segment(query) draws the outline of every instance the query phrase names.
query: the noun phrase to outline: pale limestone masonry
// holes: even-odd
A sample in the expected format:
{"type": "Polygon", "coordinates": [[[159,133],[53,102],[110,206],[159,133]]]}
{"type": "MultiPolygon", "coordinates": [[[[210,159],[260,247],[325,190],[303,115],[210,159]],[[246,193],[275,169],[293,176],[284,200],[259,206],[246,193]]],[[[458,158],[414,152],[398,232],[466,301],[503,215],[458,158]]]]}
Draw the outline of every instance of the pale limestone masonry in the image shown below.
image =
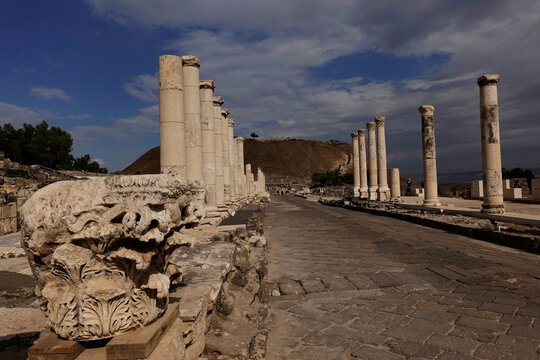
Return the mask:
{"type": "Polygon", "coordinates": [[[203,181],[202,158],[202,134],[200,105],[200,93],[199,86],[200,82],[199,75],[200,61],[194,56],[183,56],[184,93],[185,135],[185,144],[187,177],[193,180],[203,181]]]}
{"type": "Polygon", "coordinates": [[[509,179],[504,179],[503,182],[504,187],[503,190],[503,199],[506,200],[511,200],[518,199],[522,198],[522,189],[520,188],[511,188],[509,179]]]}
{"type": "Polygon", "coordinates": [[[353,155],[353,177],[354,181],[353,196],[356,197],[360,196],[360,168],[359,145],[359,136],[357,132],[351,134],[352,139],[353,155]]]}
{"type": "Polygon", "coordinates": [[[368,171],[369,177],[369,200],[377,200],[378,185],[377,170],[376,136],[375,129],[376,125],[375,122],[368,122],[366,126],[368,130],[369,161],[368,171]]]}
{"type": "Polygon", "coordinates": [[[378,201],[385,201],[389,199],[390,195],[390,188],[388,187],[387,172],[387,159],[386,155],[385,134],[385,116],[376,116],[375,119],[376,126],[377,144],[377,158],[378,180],[378,201]]]}
{"type": "Polygon", "coordinates": [[[239,194],[237,193],[238,189],[238,181],[239,181],[237,169],[238,162],[237,147],[236,142],[234,138],[234,126],[235,122],[232,118],[228,118],[228,134],[229,152],[230,182],[230,200],[236,200],[239,194]]]}
{"type": "Polygon", "coordinates": [[[482,160],[484,191],[484,198],[482,208],[482,212],[491,213],[504,213],[503,190],[501,158],[499,126],[499,114],[498,105],[497,84],[500,78],[498,74],[489,74],[479,77],[477,81],[480,91],[480,116],[481,130],[482,152],[482,160]]]}
{"type": "Polygon", "coordinates": [[[251,164],[247,164],[245,165],[246,173],[246,192],[248,196],[251,196],[255,194],[254,187],[254,178],[251,167],[251,164]]]}
{"type": "Polygon", "coordinates": [[[440,203],[438,199],[437,178],[436,159],[436,150],[434,126],[434,107],[430,105],[424,105],[419,107],[422,121],[422,142],[424,173],[424,181],[425,195],[423,204],[427,206],[440,206],[440,203]]]}
{"type": "Polygon", "coordinates": [[[358,130],[359,140],[359,158],[360,180],[360,197],[366,199],[369,197],[368,181],[367,172],[367,157],[366,152],[365,133],[365,129],[358,130]]]}
{"type": "Polygon", "coordinates": [[[483,181],[481,180],[474,180],[476,181],[472,181],[471,194],[471,198],[475,199],[479,199],[483,198],[483,181]]]}
{"type": "Polygon", "coordinates": [[[224,183],[225,201],[228,202],[232,200],[231,195],[231,173],[230,152],[229,129],[228,118],[229,112],[226,108],[221,111],[222,136],[223,156],[223,165],[224,183]]]}
{"type": "Polygon", "coordinates": [[[148,325],[164,313],[168,305],[170,276],[181,271],[174,266],[168,266],[168,257],[177,247],[189,245],[193,240],[181,230],[196,226],[204,216],[204,187],[202,183],[161,174],[157,175],[113,176],[74,181],[60,181],[40,189],[27,200],[22,209],[22,245],[27,255],[39,289],[38,293],[50,327],[60,337],[72,340],[92,340],[109,338],[148,325]]]}
{"type": "Polygon", "coordinates": [[[223,142],[222,135],[221,112],[221,107],[223,103],[223,99],[219,96],[217,97],[213,97],[213,113],[214,119],[215,141],[216,180],[216,203],[217,207],[225,205],[224,194],[224,179],[223,156],[223,142]]]}
{"type": "Polygon", "coordinates": [[[246,174],[244,162],[244,138],[240,137],[236,137],[237,153],[237,176],[235,180],[237,181],[237,187],[238,191],[237,195],[241,198],[245,197],[247,195],[246,182],[246,174]]]}
{"type": "Polygon", "coordinates": [[[401,195],[400,180],[400,173],[398,168],[392,168],[390,169],[391,191],[390,196],[392,201],[396,201],[400,199],[401,195]]]}
{"type": "Polygon", "coordinates": [[[163,55],[159,57],[159,108],[160,130],[160,167],[161,173],[176,176],[186,176],[185,131],[184,106],[183,81],[182,58],[178,56],[170,55],[163,55]]]}
{"type": "Polygon", "coordinates": [[[205,80],[200,82],[200,111],[202,134],[202,159],[203,179],[206,186],[206,204],[210,207],[217,207],[216,184],[216,158],[214,120],[213,97],[213,92],[215,88],[215,83],[211,80],[205,80]]]}

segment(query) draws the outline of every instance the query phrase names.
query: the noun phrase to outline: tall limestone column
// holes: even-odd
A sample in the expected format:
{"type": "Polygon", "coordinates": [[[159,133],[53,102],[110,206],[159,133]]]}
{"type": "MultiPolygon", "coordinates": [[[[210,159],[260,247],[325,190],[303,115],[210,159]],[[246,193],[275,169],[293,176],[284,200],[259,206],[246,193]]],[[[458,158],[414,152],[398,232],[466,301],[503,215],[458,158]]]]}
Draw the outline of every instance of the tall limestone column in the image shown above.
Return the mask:
{"type": "Polygon", "coordinates": [[[482,212],[491,213],[504,213],[503,190],[502,172],[500,142],[499,117],[498,103],[497,84],[500,78],[499,74],[488,74],[482,76],[477,80],[480,90],[480,108],[482,155],[483,183],[484,197],[482,207],[482,212]]]}
{"type": "Polygon", "coordinates": [[[387,172],[387,160],[386,156],[385,133],[385,117],[381,116],[377,116],[375,119],[377,131],[377,158],[378,180],[378,199],[381,201],[385,201],[389,199],[390,193],[390,188],[388,187],[387,172]]]}
{"type": "Polygon", "coordinates": [[[369,173],[368,171],[369,179],[369,200],[377,200],[378,185],[377,178],[377,162],[376,145],[375,122],[368,122],[366,126],[368,130],[369,161],[369,173]]]}
{"type": "Polygon", "coordinates": [[[229,158],[229,163],[230,171],[229,169],[230,177],[230,196],[231,200],[236,200],[240,195],[237,190],[238,186],[237,168],[238,161],[237,148],[236,141],[234,137],[234,127],[235,121],[229,117],[228,122],[228,128],[229,158]]]}
{"type": "Polygon", "coordinates": [[[359,160],[360,182],[360,197],[366,199],[369,197],[368,185],[367,168],[367,157],[366,152],[365,133],[365,129],[358,130],[359,146],[359,160]]]}
{"type": "Polygon", "coordinates": [[[203,177],[202,162],[202,133],[200,108],[199,73],[200,61],[194,56],[183,56],[184,94],[184,100],[185,106],[184,110],[185,118],[185,137],[187,177],[193,180],[204,181],[203,177]]]}
{"type": "Polygon", "coordinates": [[[401,196],[400,181],[400,176],[399,169],[397,168],[393,168],[391,169],[390,170],[390,177],[391,187],[390,185],[391,193],[391,200],[395,201],[399,200],[400,196],[401,196]]]}
{"type": "Polygon", "coordinates": [[[223,160],[224,187],[225,195],[225,201],[231,201],[231,176],[230,151],[229,132],[228,117],[229,113],[227,109],[223,109],[221,112],[222,134],[223,160]]]}
{"type": "Polygon", "coordinates": [[[237,176],[236,180],[238,185],[237,187],[238,191],[237,195],[240,197],[246,197],[248,194],[246,184],[246,173],[244,161],[244,138],[240,137],[236,137],[237,147],[237,176]]]}
{"type": "Polygon", "coordinates": [[[182,57],[171,55],[163,55],[159,57],[159,110],[160,132],[160,169],[161,173],[176,176],[186,176],[185,136],[184,103],[183,84],[182,57]]]}
{"type": "Polygon", "coordinates": [[[352,139],[353,155],[353,178],[354,182],[353,195],[355,198],[360,196],[360,171],[359,142],[359,136],[357,132],[351,134],[352,139]]]}
{"type": "Polygon", "coordinates": [[[203,179],[206,185],[206,204],[210,207],[217,207],[216,188],[216,162],[215,139],[214,120],[213,97],[213,92],[215,88],[215,83],[211,80],[205,80],[200,82],[200,111],[202,135],[202,159],[203,179]]]}
{"type": "Polygon", "coordinates": [[[423,154],[424,176],[424,184],[425,192],[423,204],[427,206],[441,206],[438,199],[436,158],[436,151],[434,127],[434,107],[430,105],[424,105],[419,108],[422,119],[422,132],[423,154]]]}
{"type": "Polygon", "coordinates": [[[261,167],[257,168],[257,181],[258,185],[257,194],[261,194],[265,192],[264,186],[263,183],[263,174],[261,168],[259,168],[261,167]]]}
{"type": "Polygon", "coordinates": [[[213,97],[213,114],[214,120],[215,142],[215,149],[216,171],[216,204],[218,207],[224,205],[224,185],[223,162],[223,148],[222,135],[221,112],[221,105],[223,104],[223,100],[220,96],[218,97],[213,97]]]}

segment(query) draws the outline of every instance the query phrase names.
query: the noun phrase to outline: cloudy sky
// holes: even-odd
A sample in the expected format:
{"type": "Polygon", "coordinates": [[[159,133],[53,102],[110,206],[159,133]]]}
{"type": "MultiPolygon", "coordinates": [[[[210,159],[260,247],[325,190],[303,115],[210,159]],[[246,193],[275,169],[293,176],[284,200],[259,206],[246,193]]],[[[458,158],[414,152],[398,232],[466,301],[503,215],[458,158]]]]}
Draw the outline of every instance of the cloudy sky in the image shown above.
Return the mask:
{"type": "Polygon", "coordinates": [[[281,137],[350,141],[350,131],[362,128],[377,115],[385,115],[389,166],[401,168],[403,174],[422,173],[419,105],[434,104],[439,173],[478,170],[481,165],[477,77],[485,73],[500,73],[499,92],[503,167],[540,167],[540,2],[536,0],[498,0],[482,1],[460,0],[376,1],[364,0],[80,0],[3,0],[0,5],[0,124],[10,123],[19,128],[24,122],[35,124],[43,120],[68,130],[74,138],[74,152],[77,156],[86,153],[102,161],[111,170],[122,169],[151,147],[159,145],[156,66],[160,54],[196,55],[201,60],[201,79],[216,80],[216,95],[221,95],[236,122],[236,133],[246,137],[254,131],[262,138],[281,137]]]}

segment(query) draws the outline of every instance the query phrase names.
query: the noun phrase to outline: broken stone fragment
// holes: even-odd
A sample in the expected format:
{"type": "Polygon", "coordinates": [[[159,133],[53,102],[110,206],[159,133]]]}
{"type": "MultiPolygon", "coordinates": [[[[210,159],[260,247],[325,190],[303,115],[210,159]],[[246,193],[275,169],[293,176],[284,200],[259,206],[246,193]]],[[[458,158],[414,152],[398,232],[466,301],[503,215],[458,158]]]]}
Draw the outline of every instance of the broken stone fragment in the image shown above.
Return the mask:
{"type": "Polygon", "coordinates": [[[57,182],[39,190],[27,200],[22,210],[22,243],[38,285],[38,291],[49,325],[60,337],[73,340],[91,340],[107,338],[134,330],[156,320],[167,309],[170,280],[169,275],[179,276],[180,270],[168,266],[169,255],[180,246],[190,246],[194,240],[181,229],[195,227],[204,216],[204,185],[184,178],[164,175],[142,175],[138,176],[115,176],[77,181],[57,182]]]}

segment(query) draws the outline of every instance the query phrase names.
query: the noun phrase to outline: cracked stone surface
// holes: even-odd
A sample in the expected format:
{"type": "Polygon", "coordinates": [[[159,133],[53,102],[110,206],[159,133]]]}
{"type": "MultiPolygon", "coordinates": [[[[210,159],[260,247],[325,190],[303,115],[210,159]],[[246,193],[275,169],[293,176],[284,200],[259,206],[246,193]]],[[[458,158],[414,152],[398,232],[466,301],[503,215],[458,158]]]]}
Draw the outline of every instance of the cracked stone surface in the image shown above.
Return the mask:
{"type": "Polygon", "coordinates": [[[274,196],[266,211],[265,232],[268,245],[269,279],[280,291],[270,298],[267,359],[540,359],[540,256],[389,218],[324,206],[294,196],[274,196]]]}

